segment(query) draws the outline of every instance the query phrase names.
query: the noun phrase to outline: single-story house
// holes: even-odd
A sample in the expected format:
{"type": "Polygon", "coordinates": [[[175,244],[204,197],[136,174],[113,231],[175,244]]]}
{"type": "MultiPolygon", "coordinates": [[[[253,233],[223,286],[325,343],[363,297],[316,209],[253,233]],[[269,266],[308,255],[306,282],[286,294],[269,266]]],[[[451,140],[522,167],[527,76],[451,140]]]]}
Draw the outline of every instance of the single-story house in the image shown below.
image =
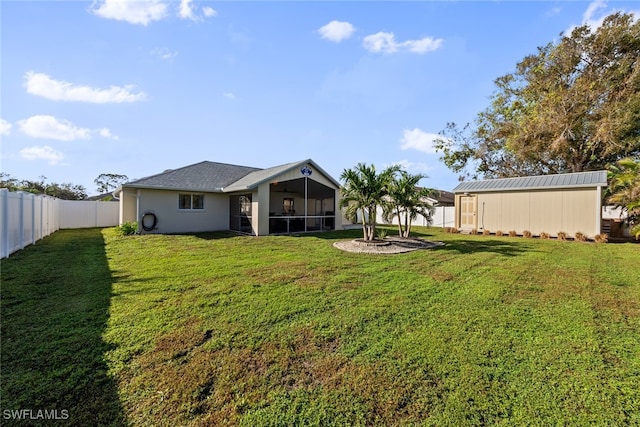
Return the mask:
{"type": "Polygon", "coordinates": [[[138,221],[140,232],[153,233],[182,233],[227,230],[233,230],[255,235],[340,229],[343,215],[337,215],[340,184],[313,161],[309,159],[264,169],[205,161],[129,182],[119,187],[113,194],[120,199],[120,223],[138,221]]]}
{"type": "Polygon", "coordinates": [[[573,237],[578,231],[591,238],[601,233],[603,189],[607,186],[607,171],[602,171],[585,172],[538,176],[532,176],[462,182],[454,188],[455,202],[455,227],[462,230],[495,231],[509,232],[513,230],[520,234],[524,231],[530,231],[534,236],[544,232],[553,236],[562,231],[573,237]]]}

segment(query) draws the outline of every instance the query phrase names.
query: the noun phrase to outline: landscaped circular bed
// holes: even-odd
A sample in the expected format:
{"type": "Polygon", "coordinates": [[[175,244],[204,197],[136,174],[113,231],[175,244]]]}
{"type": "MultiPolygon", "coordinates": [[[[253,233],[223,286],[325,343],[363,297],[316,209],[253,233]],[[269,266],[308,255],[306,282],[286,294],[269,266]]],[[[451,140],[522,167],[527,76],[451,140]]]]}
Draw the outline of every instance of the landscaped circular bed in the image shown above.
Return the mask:
{"type": "Polygon", "coordinates": [[[441,242],[434,242],[416,238],[387,237],[383,240],[366,241],[362,239],[357,239],[335,242],[333,246],[343,251],[359,253],[371,253],[386,254],[403,253],[423,249],[428,249],[445,245],[441,242]]]}

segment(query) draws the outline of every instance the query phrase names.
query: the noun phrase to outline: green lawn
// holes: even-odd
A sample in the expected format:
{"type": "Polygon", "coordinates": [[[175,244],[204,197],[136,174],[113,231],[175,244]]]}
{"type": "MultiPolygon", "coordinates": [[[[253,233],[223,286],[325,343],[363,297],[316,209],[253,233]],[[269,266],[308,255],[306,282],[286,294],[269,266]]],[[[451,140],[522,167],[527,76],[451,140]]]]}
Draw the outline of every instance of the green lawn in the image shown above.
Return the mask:
{"type": "Polygon", "coordinates": [[[444,234],[438,229],[417,228],[418,236],[447,243],[442,248],[392,255],[347,254],[332,247],[333,241],[358,237],[358,230],[302,236],[247,237],[224,233],[183,236],[118,236],[114,229],[63,230],[1,262],[1,425],[28,425],[6,419],[9,410],[65,409],[70,417],[54,425],[205,426],[417,425],[438,426],[515,425],[640,425],[640,244],[599,244],[516,238],[444,234]]]}

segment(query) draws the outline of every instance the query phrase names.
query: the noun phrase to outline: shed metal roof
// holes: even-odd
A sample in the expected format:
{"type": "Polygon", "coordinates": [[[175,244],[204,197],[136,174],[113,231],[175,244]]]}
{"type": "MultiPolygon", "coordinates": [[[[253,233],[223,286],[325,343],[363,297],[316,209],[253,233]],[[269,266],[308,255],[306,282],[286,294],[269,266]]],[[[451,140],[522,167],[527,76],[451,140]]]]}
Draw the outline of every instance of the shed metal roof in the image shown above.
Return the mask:
{"type": "Polygon", "coordinates": [[[569,188],[592,187],[607,186],[607,172],[603,170],[601,171],[595,171],[563,174],[519,177],[462,182],[453,189],[453,193],[476,192],[513,191],[532,190],[539,190],[557,188],[569,188]]]}

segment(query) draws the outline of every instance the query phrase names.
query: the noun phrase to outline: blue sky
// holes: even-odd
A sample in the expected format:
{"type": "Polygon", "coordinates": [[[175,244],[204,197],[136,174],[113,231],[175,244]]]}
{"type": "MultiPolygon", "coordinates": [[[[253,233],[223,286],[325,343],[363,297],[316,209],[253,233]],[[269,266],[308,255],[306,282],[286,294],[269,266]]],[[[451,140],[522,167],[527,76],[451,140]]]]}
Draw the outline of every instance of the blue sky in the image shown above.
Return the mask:
{"type": "Polygon", "coordinates": [[[514,70],[517,62],[578,24],[598,25],[603,17],[615,11],[640,13],[637,1],[426,1],[398,2],[334,1],[330,2],[110,0],[94,1],[0,1],[1,40],[0,120],[2,171],[22,180],[45,176],[49,182],[82,184],[94,195],[94,179],[101,173],[123,174],[133,179],[206,160],[264,168],[311,157],[337,180],[343,170],[362,162],[382,167],[401,162],[410,172],[428,174],[422,185],[450,191],[457,183],[457,175],[447,170],[431,147],[432,138],[450,121],[466,124],[488,105],[494,79],[514,70]]]}

